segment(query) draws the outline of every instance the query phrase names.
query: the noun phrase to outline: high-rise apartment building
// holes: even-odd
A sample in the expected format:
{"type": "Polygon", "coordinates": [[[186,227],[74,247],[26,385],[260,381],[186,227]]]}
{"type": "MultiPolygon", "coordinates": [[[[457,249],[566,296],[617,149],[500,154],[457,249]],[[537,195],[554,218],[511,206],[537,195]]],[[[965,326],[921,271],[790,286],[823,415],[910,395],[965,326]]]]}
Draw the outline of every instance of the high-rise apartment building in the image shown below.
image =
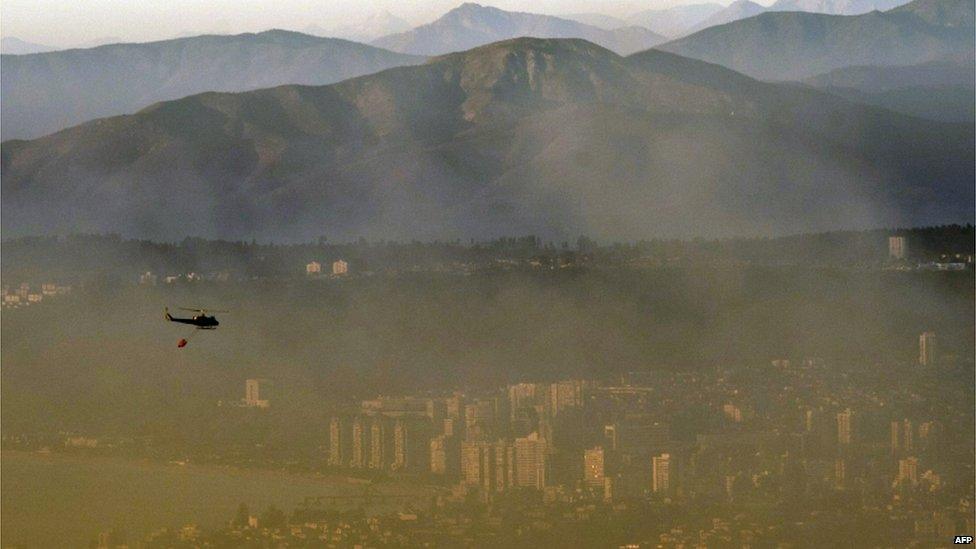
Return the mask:
{"type": "Polygon", "coordinates": [[[464,405],[465,435],[466,440],[475,441],[483,441],[490,440],[493,436],[494,431],[493,426],[494,413],[492,401],[488,400],[479,400],[465,406],[464,405]]]}
{"type": "Polygon", "coordinates": [[[548,446],[546,439],[540,438],[538,433],[533,433],[525,437],[515,439],[516,486],[540,489],[546,487],[547,471],[548,446]]]}
{"type": "Polygon", "coordinates": [[[936,355],[936,344],[937,346],[936,335],[934,332],[925,332],[919,335],[919,357],[918,361],[921,366],[931,366],[935,365],[936,355]]]}
{"type": "Polygon", "coordinates": [[[665,453],[652,458],[652,491],[655,493],[669,493],[672,486],[672,459],[670,454],[665,453]]]}
{"type": "Polygon", "coordinates": [[[503,440],[494,442],[492,447],[493,457],[492,483],[495,490],[500,492],[512,487],[515,482],[515,454],[514,447],[509,443],[503,440]]]}
{"type": "Polygon", "coordinates": [[[853,412],[849,408],[837,414],[836,418],[837,424],[837,443],[844,446],[851,444],[853,434],[852,427],[853,412]]]}
{"type": "Polygon", "coordinates": [[[584,450],[584,482],[587,486],[597,489],[604,487],[605,482],[604,449],[600,446],[584,450]]]}
{"type": "Polygon", "coordinates": [[[370,456],[368,466],[372,469],[383,469],[387,466],[385,442],[387,429],[384,418],[376,417],[372,419],[370,427],[370,456]]]}
{"type": "Polygon", "coordinates": [[[462,482],[470,486],[477,486],[487,491],[491,489],[491,476],[490,472],[492,460],[491,453],[492,448],[490,443],[482,441],[464,441],[461,445],[461,474],[462,482]]]}
{"type": "Polygon", "coordinates": [[[890,236],[888,240],[889,256],[892,259],[904,259],[907,254],[907,245],[905,237],[901,236],[890,236]]]}
{"type": "Polygon", "coordinates": [[[261,399],[261,380],[257,379],[247,379],[245,383],[245,391],[244,406],[249,407],[267,408],[270,404],[267,399],[261,399]]]}
{"type": "Polygon", "coordinates": [[[408,431],[407,424],[400,419],[396,419],[394,426],[394,453],[392,466],[394,470],[401,470],[406,468],[408,464],[408,431]]]}
{"type": "Polygon", "coordinates": [[[341,417],[333,416],[330,420],[329,443],[329,452],[328,465],[336,467],[343,465],[343,461],[342,422],[341,417]]]}
{"type": "Polygon", "coordinates": [[[609,424],[604,426],[604,431],[603,435],[604,447],[609,450],[614,451],[618,449],[617,426],[614,424],[609,424]]]}
{"type": "Polygon", "coordinates": [[[448,447],[450,436],[444,434],[431,438],[430,445],[430,473],[437,475],[446,475],[448,472],[448,447]]]}
{"type": "Polygon", "coordinates": [[[508,394],[512,419],[514,419],[517,409],[534,406],[537,402],[537,385],[533,383],[522,383],[508,386],[508,394]]]}
{"type": "Polygon", "coordinates": [[[556,417],[561,411],[569,408],[582,406],[583,400],[583,388],[584,382],[580,380],[566,380],[549,385],[546,397],[546,409],[550,417],[556,417]]]}
{"type": "Polygon", "coordinates": [[[369,430],[363,417],[358,416],[352,419],[352,430],[351,453],[349,462],[349,466],[353,468],[364,468],[367,463],[367,450],[369,442],[367,432],[369,430]]]}
{"type": "Polygon", "coordinates": [[[906,484],[914,486],[918,483],[918,460],[914,457],[910,457],[899,460],[899,467],[898,476],[896,480],[899,484],[906,484]]]}
{"type": "Polygon", "coordinates": [[[892,421],[890,425],[891,449],[892,455],[900,455],[904,453],[911,453],[915,450],[914,429],[913,423],[907,419],[900,421],[892,421]]]}

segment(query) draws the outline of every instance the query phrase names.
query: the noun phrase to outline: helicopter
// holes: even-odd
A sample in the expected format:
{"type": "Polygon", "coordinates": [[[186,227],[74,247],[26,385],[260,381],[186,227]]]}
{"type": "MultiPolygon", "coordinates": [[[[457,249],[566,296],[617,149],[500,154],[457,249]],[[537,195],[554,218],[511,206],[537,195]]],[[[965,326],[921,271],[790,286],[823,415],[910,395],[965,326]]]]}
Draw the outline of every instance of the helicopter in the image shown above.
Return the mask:
{"type": "Polygon", "coordinates": [[[218,310],[209,310],[198,308],[187,308],[181,307],[180,310],[188,311],[198,313],[189,318],[178,318],[171,315],[167,307],[164,311],[164,316],[167,321],[192,325],[199,329],[216,329],[219,324],[215,316],[208,316],[206,312],[229,312],[218,310]]]}
{"type": "MultiPolygon", "coordinates": [[[[179,308],[182,310],[198,313],[189,318],[179,318],[171,316],[167,306],[164,310],[164,317],[167,321],[191,325],[200,330],[213,330],[217,328],[219,323],[213,315],[207,315],[208,312],[227,312],[229,311],[212,310],[208,310],[197,308],[179,308]]],[[[183,338],[178,341],[177,347],[183,349],[188,343],[188,338],[183,338]]]]}

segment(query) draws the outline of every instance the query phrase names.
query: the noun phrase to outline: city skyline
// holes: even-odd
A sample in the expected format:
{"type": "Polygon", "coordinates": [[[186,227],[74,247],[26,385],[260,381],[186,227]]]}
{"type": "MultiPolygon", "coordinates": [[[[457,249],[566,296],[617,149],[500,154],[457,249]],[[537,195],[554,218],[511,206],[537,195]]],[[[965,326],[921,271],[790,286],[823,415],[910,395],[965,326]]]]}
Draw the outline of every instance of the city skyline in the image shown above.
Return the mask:
{"type": "Polygon", "coordinates": [[[400,2],[389,0],[2,0],[0,7],[0,138],[2,150],[0,416],[2,546],[149,549],[296,547],[820,548],[937,547],[969,542],[976,525],[976,52],[976,4],[970,0],[515,0],[400,2]]]}

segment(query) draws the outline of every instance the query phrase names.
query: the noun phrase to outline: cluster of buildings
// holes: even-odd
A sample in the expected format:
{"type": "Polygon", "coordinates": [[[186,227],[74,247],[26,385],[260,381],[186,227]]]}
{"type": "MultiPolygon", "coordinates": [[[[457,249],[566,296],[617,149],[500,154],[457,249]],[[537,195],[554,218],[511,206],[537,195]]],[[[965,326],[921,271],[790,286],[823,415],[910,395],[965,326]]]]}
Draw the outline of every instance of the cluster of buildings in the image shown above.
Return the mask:
{"type": "Polygon", "coordinates": [[[344,276],[349,274],[349,263],[342,259],[338,259],[332,262],[331,267],[331,272],[323,273],[323,265],[319,262],[313,260],[306,265],[306,275],[310,277],[317,277],[329,274],[334,277],[344,276]]]}
{"type": "MultiPolygon", "coordinates": [[[[918,270],[937,271],[964,271],[974,263],[974,256],[970,254],[943,254],[938,260],[919,263],[913,266],[918,270]]],[[[912,266],[908,263],[909,256],[908,239],[904,236],[889,236],[888,241],[888,255],[889,261],[895,268],[908,269],[912,266]]]]}
{"type": "Polygon", "coordinates": [[[2,288],[2,306],[6,308],[15,308],[24,307],[41,302],[47,298],[66,294],[71,291],[71,287],[49,283],[44,283],[39,286],[26,283],[22,283],[16,287],[12,287],[4,285],[2,288]]]}
{"type": "Polygon", "coordinates": [[[890,236],[888,239],[889,259],[896,260],[901,260],[906,259],[908,252],[906,237],[902,236],[890,236]]]}
{"type": "MultiPolygon", "coordinates": [[[[552,500],[584,494],[608,503],[627,498],[651,498],[664,501],[706,500],[717,503],[757,501],[790,492],[823,498],[838,490],[853,490],[877,503],[944,491],[949,476],[962,483],[965,461],[952,461],[944,447],[950,424],[959,427],[966,411],[947,420],[940,405],[920,414],[918,389],[886,376],[868,384],[856,384],[818,359],[773,359],[760,378],[736,381],[740,374],[731,369],[712,372],[628,375],[614,381],[566,380],[550,383],[520,383],[484,393],[456,392],[440,397],[418,396],[384,397],[360,402],[358,407],[330,417],[328,436],[328,464],[334,468],[422,475],[453,486],[464,494],[487,502],[510,491],[533,490],[552,500]]],[[[928,331],[919,337],[919,366],[930,367],[936,364],[935,334],[928,331]]],[[[924,367],[914,375],[925,376],[924,367]]]]}
{"type": "MultiPolygon", "coordinates": [[[[599,380],[568,379],[554,382],[523,382],[488,390],[382,397],[357,402],[328,419],[326,458],[332,471],[362,471],[423,481],[432,490],[394,511],[355,504],[300,507],[275,524],[262,516],[250,516],[218,531],[174,530],[153,539],[165,547],[209,543],[268,543],[287,546],[317,543],[327,546],[620,545],[675,547],[706,546],[879,546],[948,544],[951,537],[973,529],[974,500],[972,411],[966,407],[968,388],[953,393],[931,376],[934,347],[920,349],[921,364],[840,366],[815,358],[773,360],[764,365],[727,366],[697,371],[628,373],[599,380]]],[[[260,401],[260,384],[249,385],[246,400],[260,401]]],[[[931,334],[922,336],[923,346],[934,341],[931,334]]]]}
{"type": "Polygon", "coordinates": [[[231,280],[231,273],[228,271],[222,271],[206,273],[200,273],[193,271],[177,274],[170,274],[162,276],[156,274],[150,271],[147,271],[140,274],[138,278],[138,284],[142,286],[155,286],[160,283],[167,284],[173,284],[181,282],[198,282],[202,281],[225,282],[231,280]]]}
{"type": "MultiPolygon", "coordinates": [[[[544,248],[483,250],[471,257],[418,262],[413,262],[408,255],[369,262],[375,270],[366,270],[367,259],[355,259],[357,276],[368,276],[378,273],[423,272],[440,272],[460,274],[469,274],[482,270],[515,270],[552,271],[585,267],[603,268],[624,265],[640,268],[680,264],[685,260],[690,260],[695,254],[683,254],[677,251],[665,257],[637,255],[632,257],[617,254],[618,250],[598,256],[590,244],[582,247],[557,249],[544,248]]],[[[884,269],[957,271],[971,268],[974,262],[973,254],[947,253],[937,257],[927,253],[910,254],[910,244],[907,236],[892,235],[888,237],[888,254],[884,269]]],[[[211,272],[190,271],[176,274],[161,275],[148,271],[138,274],[138,284],[146,286],[187,282],[210,281],[223,282],[245,278],[242,274],[224,270],[211,272]]],[[[333,261],[310,260],[305,264],[304,273],[306,278],[342,278],[351,274],[350,263],[345,259],[337,258],[333,261]]],[[[287,272],[294,275],[293,267],[289,266],[287,272]]]]}
{"type": "Polygon", "coordinates": [[[223,406],[258,409],[267,409],[271,407],[271,402],[267,395],[267,389],[270,384],[269,380],[261,379],[246,379],[244,395],[243,399],[226,402],[222,400],[217,402],[218,408],[223,406]]]}
{"type": "Polygon", "coordinates": [[[245,396],[242,402],[243,407],[256,408],[270,408],[270,402],[267,398],[262,398],[262,385],[266,385],[267,381],[259,379],[247,379],[245,382],[245,396]]]}
{"type": "Polygon", "coordinates": [[[500,394],[470,396],[459,392],[440,398],[408,397],[384,398],[362,401],[357,409],[333,416],[329,428],[329,466],[337,467],[435,475],[487,493],[516,488],[543,489],[548,485],[554,423],[564,411],[582,408],[585,382],[576,379],[548,384],[525,383],[511,386],[500,394]]]}
{"type": "MultiPolygon", "coordinates": [[[[244,516],[211,533],[192,526],[159,531],[140,543],[143,547],[254,546],[423,546],[582,546],[597,545],[682,547],[701,546],[926,546],[944,544],[953,536],[973,531],[974,489],[971,387],[948,387],[936,373],[952,366],[939,363],[934,332],[919,335],[919,360],[910,364],[829,364],[819,358],[777,358],[764,364],[728,365],[697,370],[632,372],[602,378],[513,383],[502,387],[378,397],[346,403],[328,418],[322,458],[330,473],[408,480],[420,493],[407,495],[384,482],[361,482],[362,493],[319,494],[287,514],[279,511],[244,516]]],[[[240,406],[267,409],[266,380],[248,379],[240,406]]],[[[91,443],[79,437],[65,443],[79,448],[91,443]]]]}

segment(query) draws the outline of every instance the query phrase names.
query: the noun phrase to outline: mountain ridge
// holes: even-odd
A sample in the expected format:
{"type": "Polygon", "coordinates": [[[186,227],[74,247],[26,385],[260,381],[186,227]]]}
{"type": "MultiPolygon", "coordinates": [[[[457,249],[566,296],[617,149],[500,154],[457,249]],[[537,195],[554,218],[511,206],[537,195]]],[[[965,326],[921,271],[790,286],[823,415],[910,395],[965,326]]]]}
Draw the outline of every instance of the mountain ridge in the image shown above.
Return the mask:
{"type": "Polygon", "coordinates": [[[409,54],[433,56],[459,51],[464,51],[494,42],[520,37],[553,38],[581,38],[601,45],[621,54],[626,54],[644,50],[664,41],[666,39],[642,27],[625,27],[609,30],[558,17],[524,12],[513,12],[469,2],[460,5],[431,23],[419,26],[409,31],[379,38],[370,43],[382,48],[409,54]]]}
{"type": "Polygon", "coordinates": [[[887,11],[907,3],[910,0],[777,0],[767,10],[772,11],[798,11],[836,15],[858,15],[874,11],[887,11]]]}
{"type": "Polygon", "coordinates": [[[683,34],[692,34],[707,28],[723,25],[758,15],[767,11],[767,7],[749,0],[735,0],[734,2],[697,23],[686,30],[683,34]]]}
{"type": "Polygon", "coordinates": [[[2,96],[3,138],[38,136],[94,118],[135,111],[155,101],[177,98],[209,90],[240,91],[288,83],[327,84],[394,66],[422,62],[423,58],[404,55],[341,39],[322,38],[290,31],[273,30],[239,35],[207,35],[143,43],[113,44],[84,49],[75,49],[18,56],[4,56],[0,71],[0,87],[2,96]]]}
{"type": "Polygon", "coordinates": [[[903,66],[861,66],[845,67],[805,79],[803,83],[856,102],[876,106],[919,117],[948,122],[973,122],[976,118],[976,72],[971,54],[968,58],[947,57],[915,65],[903,66]]]}
{"type": "Polygon", "coordinates": [[[686,4],[664,9],[652,9],[634,13],[626,19],[628,23],[643,26],[658,34],[672,38],[676,38],[685,34],[692,28],[719,12],[725,9],[723,5],[715,3],[702,3],[698,4],[686,4]]]}
{"type": "Polygon", "coordinates": [[[859,65],[909,65],[925,62],[942,56],[972,52],[973,6],[961,0],[916,0],[887,12],[872,12],[862,15],[848,16],[790,12],[765,12],[753,17],[705,29],[680,39],[657,46],[659,49],[726,66],[756,78],[768,80],[799,80],[846,66],[859,65]]]}
{"type": "Polygon", "coordinates": [[[587,41],[522,38],[438,57],[422,65],[393,68],[326,86],[285,86],[239,93],[206,93],[153,105],[135,114],[97,120],[31,141],[6,141],[1,149],[3,230],[12,236],[80,230],[164,238],[176,233],[237,239],[255,236],[304,241],[322,234],[343,238],[366,237],[466,238],[521,233],[564,239],[581,233],[604,239],[686,235],[775,234],[815,228],[950,221],[971,215],[972,126],[931,123],[853,104],[822,93],[760,82],[725,68],[653,50],[624,58],[587,41]]]}
{"type": "Polygon", "coordinates": [[[11,36],[5,36],[0,41],[0,54],[9,55],[25,55],[35,53],[42,53],[56,50],[57,48],[43,44],[35,43],[23,40],[19,38],[11,36]]]}

